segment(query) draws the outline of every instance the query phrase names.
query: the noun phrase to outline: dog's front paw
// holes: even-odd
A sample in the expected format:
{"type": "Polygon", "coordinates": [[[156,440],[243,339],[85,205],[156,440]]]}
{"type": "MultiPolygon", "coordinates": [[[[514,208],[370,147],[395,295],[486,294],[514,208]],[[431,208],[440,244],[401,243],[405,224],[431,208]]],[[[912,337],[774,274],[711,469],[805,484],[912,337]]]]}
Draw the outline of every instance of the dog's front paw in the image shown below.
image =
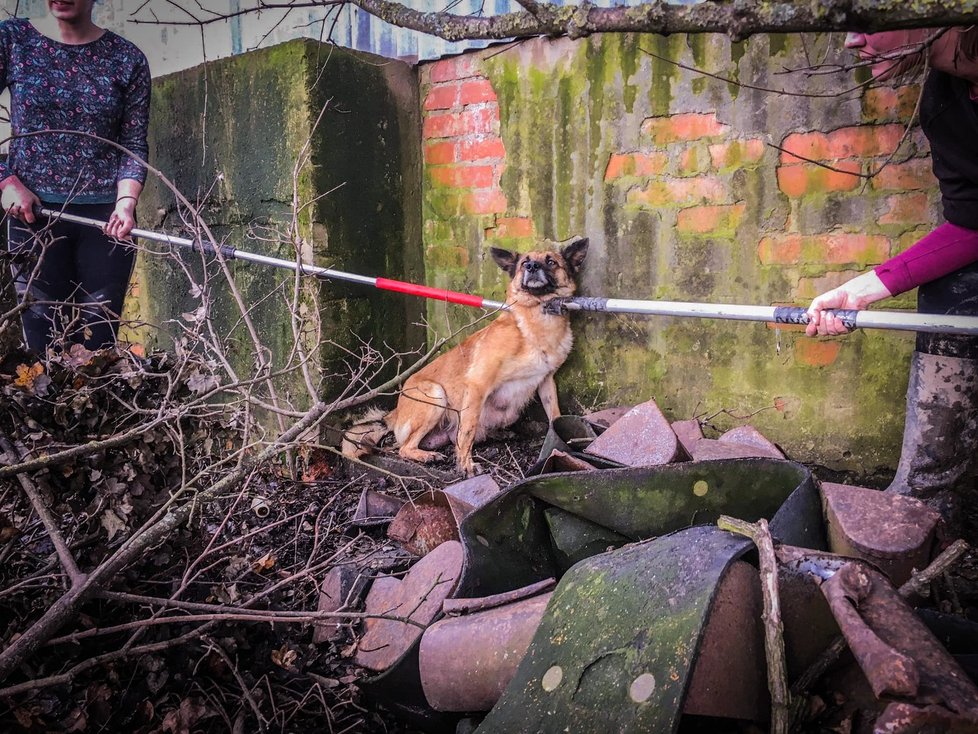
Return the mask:
{"type": "Polygon", "coordinates": [[[473,477],[484,472],[480,464],[469,459],[468,461],[462,462],[459,463],[458,468],[463,473],[469,478],[473,477]]]}
{"type": "Polygon", "coordinates": [[[398,453],[402,458],[415,461],[422,463],[430,463],[434,461],[440,461],[446,457],[442,454],[434,451],[427,451],[419,449],[409,449],[401,448],[398,453]]]}

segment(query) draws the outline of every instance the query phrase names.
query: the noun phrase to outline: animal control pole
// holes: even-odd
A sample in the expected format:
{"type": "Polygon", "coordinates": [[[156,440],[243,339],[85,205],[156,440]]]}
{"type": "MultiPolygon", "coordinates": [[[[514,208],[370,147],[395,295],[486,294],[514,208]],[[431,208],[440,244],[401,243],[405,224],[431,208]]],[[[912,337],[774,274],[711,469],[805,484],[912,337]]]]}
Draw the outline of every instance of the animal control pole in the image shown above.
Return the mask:
{"type": "MultiPolygon", "coordinates": [[[[178,237],[135,227],[131,232],[132,236],[202,252],[218,252],[226,259],[235,259],[293,271],[323,279],[348,281],[386,290],[490,310],[507,309],[507,304],[473,295],[385,278],[365,276],[253,253],[225,245],[178,237]]],[[[612,313],[707,318],[789,324],[808,324],[807,310],[802,307],[773,307],[727,304],[576,297],[554,301],[548,310],[588,311],[612,313]]],[[[881,311],[833,310],[848,328],[887,329],[978,336],[978,317],[881,311]]],[[[107,222],[42,207],[35,207],[34,215],[103,229],[107,222]]]]}

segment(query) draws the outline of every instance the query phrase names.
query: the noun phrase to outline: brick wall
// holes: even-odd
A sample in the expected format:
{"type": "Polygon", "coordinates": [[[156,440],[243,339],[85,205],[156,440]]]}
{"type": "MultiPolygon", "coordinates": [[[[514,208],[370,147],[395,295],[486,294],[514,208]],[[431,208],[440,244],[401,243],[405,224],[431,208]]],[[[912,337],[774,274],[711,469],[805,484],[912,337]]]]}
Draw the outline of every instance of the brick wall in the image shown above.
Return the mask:
{"type": "MultiPolygon", "coordinates": [[[[504,283],[484,253],[490,244],[529,248],[540,238],[560,239],[586,233],[593,245],[582,289],[589,295],[735,303],[806,305],[812,298],[908,246],[938,221],[938,199],[925,140],[917,129],[906,129],[920,89],[911,85],[834,97],[854,81],[783,76],[782,69],[801,65],[813,48],[830,53],[838,38],[759,37],[734,48],[723,38],[696,39],[617,36],[577,41],[543,39],[441,60],[421,67],[425,177],[425,237],[429,282],[499,296],[504,283]],[[717,76],[749,79],[754,87],[794,87],[823,97],[762,93],[658,61],[644,50],[689,64],[692,57],[717,76]]],[[[719,413],[721,422],[746,414],[797,457],[855,469],[891,465],[897,453],[910,337],[881,332],[810,341],[797,330],[727,322],[586,315],[576,319],[577,348],[559,380],[565,411],[655,397],[676,417],[719,413]]],[[[434,323],[458,324],[473,315],[437,304],[428,309],[434,323]]],[[[912,293],[886,305],[905,308],[913,306],[912,293]]]]}

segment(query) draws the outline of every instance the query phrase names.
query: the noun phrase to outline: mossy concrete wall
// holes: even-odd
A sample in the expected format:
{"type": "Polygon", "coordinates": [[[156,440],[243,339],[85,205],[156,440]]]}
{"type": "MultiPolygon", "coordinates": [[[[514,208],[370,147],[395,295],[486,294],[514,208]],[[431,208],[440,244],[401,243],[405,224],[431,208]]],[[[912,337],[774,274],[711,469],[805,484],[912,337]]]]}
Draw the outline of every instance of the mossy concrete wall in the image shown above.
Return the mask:
{"type": "MultiPolygon", "coordinates": [[[[840,94],[855,83],[850,73],[830,77],[781,72],[811,66],[814,59],[842,58],[841,37],[759,36],[735,45],[722,36],[658,36],[608,34],[579,41],[538,39],[423,64],[420,75],[424,146],[424,239],[429,284],[502,297],[505,280],[486,253],[493,244],[527,250],[539,239],[588,235],[592,244],[580,291],[585,295],[723,303],[807,305],[811,298],[907,246],[938,221],[938,200],[923,136],[916,129],[900,143],[916,97],[911,87],[840,94]],[[899,146],[896,156],[878,176],[868,179],[899,146]],[[773,91],[786,89],[822,96],[799,97],[773,91]],[[724,77],[709,77],[671,61],[724,77]]],[[[721,429],[748,419],[797,459],[866,472],[896,465],[912,336],[893,332],[865,332],[838,339],[810,340],[798,330],[727,321],[585,314],[574,317],[575,351],[557,378],[565,412],[655,398],[671,418],[710,417],[721,429]]],[[[472,316],[463,309],[431,302],[429,320],[446,331],[472,316]]],[[[887,307],[913,308],[913,294],[887,303],[887,307]]]]}
{"type": "MultiPolygon", "coordinates": [[[[348,272],[420,281],[424,278],[421,254],[420,203],[420,115],[415,72],[407,65],[302,39],[155,79],[151,114],[150,159],[201,211],[216,237],[244,250],[294,261],[298,248],[306,262],[348,272]],[[295,239],[282,236],[292,220],[295,203],[295,239]]],[[[307,280],[299,296],[304,343],[321,345],[313,364],[316,379],[324,378],[322,394],[334,394],[349,383],[344,347],[356,351],[358,338],[396,349],[415,348],[425,338],[416,326],[424,308],[420,302],[362,286],[307,280]]],[[[233,261],[234,280],[250,310],[257,329],[277,368],[295,352],[288,303],[293,295],[290,271],[233,261]]],[[[129,307],[153,327],[141,329],[141,339],[166,344],[180,333],[181,315],[198,307],[183,271],[166,257],[141,257],[137,269],[137,299],[129,307]]],[[[237,309],[215,269],[209,268],[213,290],[209,315],[219,334],[226,336],[241,374],[250,376],[254,361],[253,349],[237,309]]],[[[167,228],[180,226],[173,193],[152,176],[139,208],[143,226],[167,228]]],[[[301,404],[303,389],[297,372],[282,380],[285,390],[301,404]]]]}

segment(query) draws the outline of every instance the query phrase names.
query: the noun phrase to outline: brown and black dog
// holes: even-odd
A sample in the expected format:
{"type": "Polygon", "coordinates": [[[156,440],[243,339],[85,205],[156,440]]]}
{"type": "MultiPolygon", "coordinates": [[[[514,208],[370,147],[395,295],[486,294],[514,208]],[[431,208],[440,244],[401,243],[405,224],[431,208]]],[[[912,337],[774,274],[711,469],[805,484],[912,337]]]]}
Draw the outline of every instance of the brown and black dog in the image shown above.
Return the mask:
{"type": "Polygon", "coordinates": [[[584,262],[589,240],[580,237],[558,251],[539,250],[523,255],[492,247],[492,258],[511,278],[507,292],[507,308],[493,321],[407,379],[394,410],[384,415],[376,414],[350,428],[344,435],[343,454],[357,458],[369,453],[389,432],[393,432],[401,457],[426,463],[442,456],[432,450],[454,443],[458,468],[470,477],[477,472],[472,456],[473,444],[483,439],[490,431],[513,424],[536,391],[550,420],[560,416],[554,374],[568,357],[573,339],[567,313],[548,313],[543,306],[550,300],[571,296],[576,290],[574,278],[584,262]]]}

